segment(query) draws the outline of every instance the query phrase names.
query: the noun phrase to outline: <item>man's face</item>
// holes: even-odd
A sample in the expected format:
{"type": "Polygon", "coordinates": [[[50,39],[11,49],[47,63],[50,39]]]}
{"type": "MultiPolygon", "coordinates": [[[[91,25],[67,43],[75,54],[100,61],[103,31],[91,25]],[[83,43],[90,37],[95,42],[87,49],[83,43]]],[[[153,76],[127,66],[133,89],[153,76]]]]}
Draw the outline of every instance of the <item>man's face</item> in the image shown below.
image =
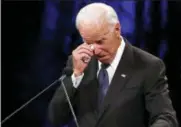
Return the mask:
{"type": "Polygon", "coordinates": [[[92,25],[82,26],[79,30],[79,31],[85,43],[89,45],[93,45],[94,47],[93,53],[97,58],[97,59],[103,63],[111,63],[114,58],[118,47],[120,43],[118,37],[119,35],[120,37],[119,27],[117,30],[115,25],[115,28],[114,26],[110,28],[110,26],[106,24],[103,24],[99,26],[90,26],[92,25]]]}

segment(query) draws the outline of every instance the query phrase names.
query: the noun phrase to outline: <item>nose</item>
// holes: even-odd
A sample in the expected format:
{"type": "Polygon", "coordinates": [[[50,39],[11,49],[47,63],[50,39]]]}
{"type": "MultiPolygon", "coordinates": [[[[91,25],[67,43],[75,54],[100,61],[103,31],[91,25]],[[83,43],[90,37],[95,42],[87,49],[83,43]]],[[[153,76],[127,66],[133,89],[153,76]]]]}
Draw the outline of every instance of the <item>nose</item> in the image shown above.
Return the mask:
{"type": "Polygon", "coordinates": [[[99,55],[101,51],[101,49],[96,45],[94,45],[94,55],[99,55]]]}

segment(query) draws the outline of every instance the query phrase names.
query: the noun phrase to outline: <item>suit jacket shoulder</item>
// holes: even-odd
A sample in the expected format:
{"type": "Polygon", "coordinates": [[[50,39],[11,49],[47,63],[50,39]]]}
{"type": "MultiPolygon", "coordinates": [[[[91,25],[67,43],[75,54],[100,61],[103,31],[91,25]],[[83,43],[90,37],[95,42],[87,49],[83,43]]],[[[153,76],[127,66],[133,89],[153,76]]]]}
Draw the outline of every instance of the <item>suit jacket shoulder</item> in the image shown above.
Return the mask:
{"type": "Polygon", "coordinates": [[[149,67],[157,65],[158,65],[160,62],[163,66],[164,64],[163,60],[156,56],[148,52],[134,46],[132,46],[133,50],[134,58],[137,64],[142,66],[143,67],[149,67]]]}

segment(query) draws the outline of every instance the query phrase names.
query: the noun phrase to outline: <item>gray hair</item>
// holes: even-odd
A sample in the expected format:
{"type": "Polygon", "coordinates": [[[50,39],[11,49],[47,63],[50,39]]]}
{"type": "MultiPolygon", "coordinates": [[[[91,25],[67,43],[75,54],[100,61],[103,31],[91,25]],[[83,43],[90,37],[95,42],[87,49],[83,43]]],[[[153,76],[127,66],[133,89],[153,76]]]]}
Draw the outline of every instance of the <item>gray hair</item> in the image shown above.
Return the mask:
{"type": "Polygon", "coordinates": [[[101,19],[103,19],[102,16],[104,16],[104,17],[111,26],[114,25],[119,22],[118,16],[117,15],[114,9],[110,6],[106,4],[102,3],[92,3],[88,5],[87,5],[80,10],[77,15],[76,20],[76,26],[77,30],[79,26],[81,22],[82,21],[87,21],[93,23],[97,23],[95,24],[99,25],[101,19]]]}

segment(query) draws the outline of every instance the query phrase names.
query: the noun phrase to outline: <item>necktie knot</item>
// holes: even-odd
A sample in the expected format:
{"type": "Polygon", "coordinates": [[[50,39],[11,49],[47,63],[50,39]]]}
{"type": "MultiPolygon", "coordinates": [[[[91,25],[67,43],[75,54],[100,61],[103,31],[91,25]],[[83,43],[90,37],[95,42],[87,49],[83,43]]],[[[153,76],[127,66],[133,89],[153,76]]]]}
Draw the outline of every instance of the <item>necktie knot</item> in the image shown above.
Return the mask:
{"type": "Polygon", "coordinates": [[[101,69],[107,69],[108,68],[110,64],[106,64],[102,63],[101,65],[101,69]]]}

